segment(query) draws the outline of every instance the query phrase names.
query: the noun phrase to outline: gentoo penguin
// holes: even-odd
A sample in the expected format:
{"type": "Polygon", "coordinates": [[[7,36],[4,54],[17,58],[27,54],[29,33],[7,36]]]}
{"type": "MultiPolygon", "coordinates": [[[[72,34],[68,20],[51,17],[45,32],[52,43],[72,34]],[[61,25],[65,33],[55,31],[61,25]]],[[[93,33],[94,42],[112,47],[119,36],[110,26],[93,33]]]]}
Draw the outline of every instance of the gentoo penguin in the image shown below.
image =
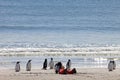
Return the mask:
{"type": "Polygon", "coordinates": [[[53,69],[54,67],[54,62],[52,57],[51,60],[49,63],[50,69],[53,69]]]}
{"type": "Polygon", "coordinates": [[[108,65],[108,69],[109,71],[113,71],[113,68],[114,66],[112,61],[110,61],[108,65]]]}
{"type": "Polygon", "coordinates": [[[71,67],[71,60],[69,59],[66,65],[66,69],[70,69],[71,67]]]}
{"type": "Polygon", "coordinates": [[[31,71],[31,60],[29,60],[26,65],[26,71],[31,71]]]}
{"type": "Polygon", "coordinates": [[[116,63],[117,62],[113,61],[113,70],[117,69],[116,68],[116,63]]]}
{"type": "Polygon", "coordinates": [[[46,58],[43,64],[43,69],[46,70],[47,68],[47,60],[46,58]]]}
{"type": "Polygon", "coordinates": [[[20,62],[18,61],[17,63],[16,61],[15,72],[19,72],[20,70],[20,62]]]}

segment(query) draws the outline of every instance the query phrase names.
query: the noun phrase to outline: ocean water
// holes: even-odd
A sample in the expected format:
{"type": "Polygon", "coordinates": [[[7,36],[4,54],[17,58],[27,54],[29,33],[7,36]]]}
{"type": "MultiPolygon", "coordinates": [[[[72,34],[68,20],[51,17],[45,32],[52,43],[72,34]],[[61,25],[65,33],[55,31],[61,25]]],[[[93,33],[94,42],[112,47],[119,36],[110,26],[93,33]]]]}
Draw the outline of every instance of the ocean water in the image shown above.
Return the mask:
{"type": "Polygon", "coordinates": [[[36,0],[38,1],[33,0],[29,1],[30,0],[0,0],[0,47],[76,47],[97,46],[119,46],[120,44],[120,35],[119,37],[120,31],[120,9],[119,11],[120,5],[119,6],[120,1],[118,0],[114,1],[114,0],[62,0],[36,0]]]}
{"type": "MultiPolygon", "coordinates": [[[[0,49],[7,49],[11,48],[16,50],[16,48],[76,48],[97,47],[114,47],[120,47],[120,35],[119,37],[120,31],[120,4],[119,6],[120,2],[119,0],[0,0],[0,49]]],[[[15,57],[12,59],[17,60],[18,58],[19,57],[15,57]]],[[[0,54],[4,54],[6,53],[0,52],[0,54]]],[[[33,58],[37,61],[39,59],[33,58]]],[[[26,58],[26,56],[24,60],[28,60],[26,58]]],[[[4,58],[8,59],[8,57],[4,58]]],[[[77,62],[79,61],[75,61],[73,62],[77,62]]],[[[106,65],[107,61],[105,61],[106,65]]],[[[78,58],[75,59],[79,59],[79,56],[78,58]]],[[[11,62],[14,63],[15,61],[11,62]]],[[[3,60],[0,61],[3,62],[3,60]]]]}

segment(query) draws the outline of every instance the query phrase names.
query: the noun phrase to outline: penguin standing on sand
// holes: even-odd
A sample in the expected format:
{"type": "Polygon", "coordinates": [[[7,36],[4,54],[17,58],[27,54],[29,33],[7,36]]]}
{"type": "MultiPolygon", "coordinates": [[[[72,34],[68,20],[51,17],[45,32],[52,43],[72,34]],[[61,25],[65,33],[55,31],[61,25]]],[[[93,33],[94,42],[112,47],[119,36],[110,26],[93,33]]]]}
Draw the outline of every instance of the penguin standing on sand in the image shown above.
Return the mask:
{"type": "Polygon", "coordinates": [[[71,67],[71,60],[69,59],[66,65],[66,69],[70,69],[71,67]]]}
{"type": "Polygon", "coordinates": [[[31,60],[29,60],[26,65],[26,71],[31,71],[31,60]]]}
{"type": "Polygon", "coordinates": [[[108,65],[108,69],[109,71],[113,71],[114,65],[112,61],[110,61],[108,65]]]}
{"type": "Polygon", "coordinates": [[[52,57],[51,60],[49,63],[50,69],[53,69],[54,67],[54,62],[52,57]]]}
{"type": "Polygon", "coordinates": [[[47,68],[47,60],[46,58],[43,64],[43,69],[46,70],[47,68]]]}
{"type": "Polygon", "coordinates": [[[17,63],[16,61],[15,72],[19,72],[20,70],[20,62],[18,61],[17,63]]]}
{"type": "Polygon", "coordinates": [[[113,70],[117,69],[116,68],[116,63],[117,62],[113,61],[113,70]]]}

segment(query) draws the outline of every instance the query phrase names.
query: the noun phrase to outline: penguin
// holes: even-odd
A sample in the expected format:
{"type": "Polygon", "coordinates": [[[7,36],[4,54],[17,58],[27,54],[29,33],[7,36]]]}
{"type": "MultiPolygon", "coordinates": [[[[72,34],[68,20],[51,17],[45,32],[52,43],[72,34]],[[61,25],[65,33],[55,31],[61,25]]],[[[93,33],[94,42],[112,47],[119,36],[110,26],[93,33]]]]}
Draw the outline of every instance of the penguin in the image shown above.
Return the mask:
{"type": "Polygon", "coordinates": [[[61,69],[63,65],[61,64],[63,63],[59,62],[55,64],[55,68],[53,69],[55,69],[55,73],[58,74],[60,69],[61,69]]]}
{"type": "Polygon", "coordinates": [[[50,69],[53,69],[54,67],[54,62],[52,57],[51,60],[49,63],[50,69]]]}
{"type": "Polygon", "coordinates": [[[114,66],[112,61],[110,61],[108,65],[108,69],[109,71],[113,71],[114,66]]]}
{"type": "Polygon", "coordinates": [[[26,65],[26,71],[31,71],[31,60],[29,60],[26,65]]]}
{"type": "Polygon", "coordinates": [[[117,62],[113,61],[113,70],[117,69],[116,68],[116,63],[117,62]]]}
{"type": "Polygon", "coordinates": [[[70,69],[71,67],[71,60],[69,59],[66,65],[66,69],[70,69]]]}
{"type": "Polygon", "coordinates": [[[17,63],[16,61],[15,72],[19,72],[20,70],[20,62],[18,61],[17,63]]]}
{"type": "Polygon", "coordinates": [[[43,64],[43,69],[46,70],[47,68],[47,60],[46,58],[43,64]]]}

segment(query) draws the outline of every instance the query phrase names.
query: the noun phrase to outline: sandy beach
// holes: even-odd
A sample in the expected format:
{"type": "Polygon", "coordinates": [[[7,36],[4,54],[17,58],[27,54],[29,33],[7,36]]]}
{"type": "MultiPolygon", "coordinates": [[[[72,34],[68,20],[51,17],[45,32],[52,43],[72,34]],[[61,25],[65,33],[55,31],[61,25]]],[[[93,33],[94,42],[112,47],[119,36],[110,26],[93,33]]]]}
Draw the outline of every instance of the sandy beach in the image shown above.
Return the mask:
{"type": "Polygon", "coordinates": [[[26,70],[22,70],[19,72],[15,72],[14,70],[10,69],[1,69],[0,72],[0,80],[120,80],[120,70],[119,68],[111,72],[110,72],[105,68],[78,68],[77,70],[77,74],[72,74],[66,75],[56,74],[55,75],[54,70],[49,70],[49,69],[47,70],[35,69],[29,72],[25,71],[26,70]]]}

